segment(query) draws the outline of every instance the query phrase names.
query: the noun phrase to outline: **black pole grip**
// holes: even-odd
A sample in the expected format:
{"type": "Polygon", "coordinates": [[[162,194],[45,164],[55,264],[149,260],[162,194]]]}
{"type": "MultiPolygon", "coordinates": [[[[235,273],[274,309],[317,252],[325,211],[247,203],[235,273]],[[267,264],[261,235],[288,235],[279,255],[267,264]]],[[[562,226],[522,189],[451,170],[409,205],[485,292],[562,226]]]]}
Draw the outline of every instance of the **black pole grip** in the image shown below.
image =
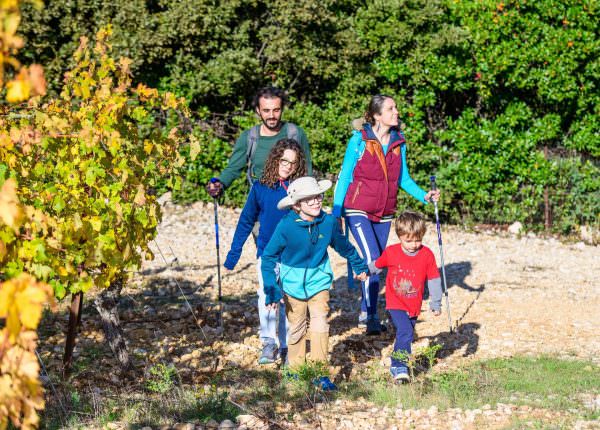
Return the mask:
{"type": "Polygon", "coordinates": [[[437,190],[436,180],[436,176],[432,175],[433,176],[430,176],[431,185],[431,189],[435,191],[436,190],[437,190]]]}

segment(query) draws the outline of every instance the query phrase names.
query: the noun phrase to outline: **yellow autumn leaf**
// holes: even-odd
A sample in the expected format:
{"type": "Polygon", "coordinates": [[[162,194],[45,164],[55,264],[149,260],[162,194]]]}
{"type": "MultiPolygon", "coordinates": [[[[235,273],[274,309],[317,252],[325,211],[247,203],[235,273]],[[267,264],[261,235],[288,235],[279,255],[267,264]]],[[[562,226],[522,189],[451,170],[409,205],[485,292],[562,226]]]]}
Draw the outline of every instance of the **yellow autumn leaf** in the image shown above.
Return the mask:
{"type": "Polygon", "coordinates": [[[3,130],[0,133],[0,148],[4,147],[11,150],[14,145],[12,140],[7,132],[3,130]]]}
{"type": "Polygon", "coordinates": [[[137,188],[137,190],[136,194],[134,198],[134,203],[139,206],[143,206],[146,202],[145,190],[143,185],[139,184],[137,188]]]}
{"type": "Polygon", "coordinates": [[[198,154],[200,153],[201,149],[199,140],[196,136],[192,135],[189,140],[190,140],[190,156],[191,160],[195,160],[198,154]]]}
{"type": "Polygon", "coordinates": [[[150,140],[145,140],[144,143],[144,151],[149,155],[152,151],[154,145],[153,144],[150,140]]]}
{"type": "Polygon", "coordinates": [[[2,10],[7,10],[16,9],[18,6],[18,0],[1,0],[0,3],[0,8],[4,9],[2,10]]]}
{"type": "Polygon", "coordinates": [[[30,83],[28,79],[17,77],[16,79],[11,81],[6,84],[7,91],[6,96],[6,100],[10,103],[18,103],[28,99],[30,95],[30,83]]]}
{"type": "Polygon", "coordinates": [[[0,262],[2,262],[4,258],[7,254],[7,249],[5,244],[4,241],[0,240],[0,262]]]}
{"type": "Polygon", "coordinates": [[[74,231],[79,231],[83,226],[83,224],[80,215],[77,213],[75,213],[73,217],[73,223],[74,231]]]}
{"type": "Polygon", "coordinates": [[[156,89],[147,87],[146,85],[140,83],[135,90],[135,91],[138,95],[142,101],[144,101],[148,99],[157,97],[158,96],[158,92],[156,89]]]}
{"type": "MultiPolygon", "coordinates": [[[[9,37],[15,34],[19,25],[21,18],[20,14],[16,13],[9,13],[4,16],[3,23],[3,37],[9,36],[9,37]]],[[[11,4],[11,8],[15,8],[11,4]]]]}
{"type": "Polygon", "coordinates": [[[12,303],[12,298],[14,294],[16,287],[13,283],[9,282],[0,283],[0,318],[7,318],[9,307],[12,303]]]}
{"type": "Polygon", "coordinates": [[[5,181],[0,190],[0,220],[5,224],[14,229],[16,229],[20,224],[22,213],[21,209],[18,203],[17,192],[17,188],[15,180],[11,178],[5,181]]]}
{"type": "Polygon", "coordinates": [[[11,302],[9,302],[8,310],[6,318],[5,328],[8,333],[8,338],[10,343],[14,344],[20,331],[22,326],[19,320],[17,307],[13,300],[10,298],[11,302]]]}
{"type": "Polygon", "coordinates": [[[94,216],[90,218],[89,221],[94,231],[98,232],[101,230],[102,226],[102,221],[99,216],[94,216]]]}
{"type": "Polygon", "coordinates": [[[166,92],[163,97],[163,108],[168,109],[168,108],[177,109],[178,105],[178,100],[176,96],[172,93],[170,92],[166,92]]]}
{"type": "Polygon", "coordinates": [[[28,283],[28,285],[20,292],[15,295],[15,301],[18,311],[20,321],[23,326],[29,329],[35,329],[37,326],[41,317],[43,307],[49,297],[50,293],[44,284],[36,282],[35,279],[27,275],[26,274],[24,279],[22,274],[18,279],[22,282],[28,283]]]}
{"type": "Polygon", "coordinates": [[[35,355],[27,351],[24,351],[21,357],[21,363],[19,367],[19,370],[22,375],[32,380],[37,380],[39,373],[39,365],[35,355]]]}
{"type": "Polygon", "coordinates": [[[132,60],[128,58],[122,56],[119,60],[119,66],[121,70],[122,73],[126,75],[130,75],[131,74],[130,67],[131,63],[132,65],[132,60]]]}

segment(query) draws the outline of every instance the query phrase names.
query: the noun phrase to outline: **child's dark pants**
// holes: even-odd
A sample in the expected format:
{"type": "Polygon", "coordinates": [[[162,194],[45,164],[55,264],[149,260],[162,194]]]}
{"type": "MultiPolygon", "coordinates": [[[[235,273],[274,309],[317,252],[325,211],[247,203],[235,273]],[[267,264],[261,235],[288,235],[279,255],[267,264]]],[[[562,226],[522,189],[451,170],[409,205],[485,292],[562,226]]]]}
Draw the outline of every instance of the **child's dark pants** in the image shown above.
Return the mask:
{"type": "MultiPolygon", "coordinates": [[[[394,347],[394,352],[399,351],[410,354],[414,335],[414,328],[418,317],[410,317],[406,311],[402,310],[388,310],[396,330],[396,337],[394,347]]],[[[391,362],[391,366],[394,367],[407,368],[406,363],[392,357],[391,362]]]]}

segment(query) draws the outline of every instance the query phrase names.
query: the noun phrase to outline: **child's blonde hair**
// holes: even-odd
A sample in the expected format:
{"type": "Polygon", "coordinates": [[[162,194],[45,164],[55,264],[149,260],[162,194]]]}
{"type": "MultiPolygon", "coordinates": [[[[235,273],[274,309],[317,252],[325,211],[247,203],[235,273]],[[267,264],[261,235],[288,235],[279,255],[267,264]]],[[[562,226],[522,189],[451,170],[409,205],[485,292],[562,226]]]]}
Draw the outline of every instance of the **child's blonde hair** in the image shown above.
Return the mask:
{"type": "Polygon", "coordinates": [[[419,239],[422,239],[426,231],[426,222],[422,214],[411,211],[404,211],[395,219],[395,230],[398,237],[405,235],[419,239]]]}

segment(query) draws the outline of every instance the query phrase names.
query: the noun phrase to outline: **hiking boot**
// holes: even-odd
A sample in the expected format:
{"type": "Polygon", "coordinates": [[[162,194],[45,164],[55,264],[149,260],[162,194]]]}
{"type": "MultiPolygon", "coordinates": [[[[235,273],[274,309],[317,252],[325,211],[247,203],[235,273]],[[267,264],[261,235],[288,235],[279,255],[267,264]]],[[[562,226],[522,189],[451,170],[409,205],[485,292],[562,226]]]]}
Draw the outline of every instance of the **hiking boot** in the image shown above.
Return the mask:
{"type": "Polygon", "coordinates": [[[278,349],[276,344],[272,343],[266,343],[263,347],[260,358],[259,357],[258,363],[262,365],[263,364],[268,364],[273,363],[276,361],[278,354],[278,349]]]}
{"type": "Polygon", "coordinates": [[[369,335],[379,335],[382,331],[382,326],[380,322],[377,318],[372,317],[367,320],[366,325],[366,334],[369,335]]]}
{"type": "Polygon", "coordinates": [[[313,380],[313,384],[319,388],[323,391],[336,391],[337,387],[329,378],[325,376],[320,377],[313,380]]]}
{"type": "Polygon", "coordinates": [[[387,332],[387,327],[386,325],[381,323],[377,315],[372,317],[369,317],[366,322],[366,334],[369,335],[378,335],[383,332],[387,332]]]}
{"type": "Polygon", "coordinates": [[[404,367],[390,367],[390,372],[395,383],[401,384],[410,382],[410,376],[409,378],[408,370],[404,367]]]}
{"type": "Polygon", "coordinates": [[[279,356],[281,360],[281,364],[283,365],[287,365],[288,363],[287,357],[288,355],[288,348],[286,347],[283,347],[279,348],[279,356]]]}

